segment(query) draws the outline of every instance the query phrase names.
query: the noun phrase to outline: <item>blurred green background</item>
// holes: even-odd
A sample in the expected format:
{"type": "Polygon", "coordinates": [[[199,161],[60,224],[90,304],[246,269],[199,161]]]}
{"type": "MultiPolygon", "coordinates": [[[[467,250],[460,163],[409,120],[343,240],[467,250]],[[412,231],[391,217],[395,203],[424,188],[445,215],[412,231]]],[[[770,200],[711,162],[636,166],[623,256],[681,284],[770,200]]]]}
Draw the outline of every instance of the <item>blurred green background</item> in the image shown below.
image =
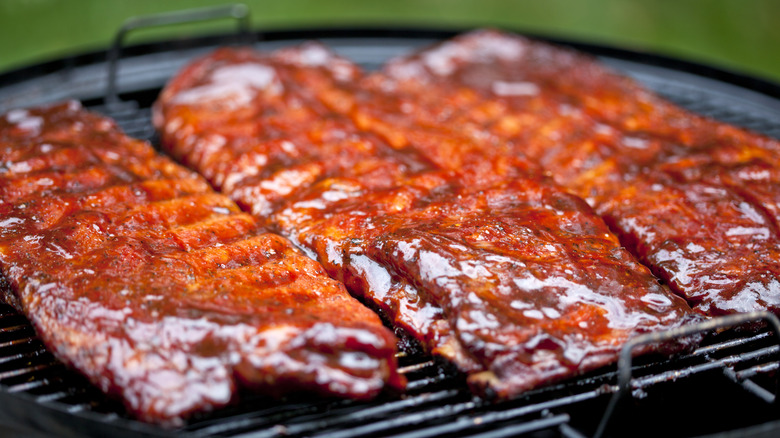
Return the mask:
{"type": "MultiPolygon", "coordinates": [[[[243,0],[251,9],[253,29],[271,29],[342,26],[397,26],[450,28],[494,26],[536,34],[664,54],[756,76],[780,83],[780,0],[514,0],[388,0],[384,1],[352,0],[331,1],[317,0],[243,0]]],[[[0,72],[62,56],[105,48],[125,18],[135,15],[228,3],[214,0],[177,1],[171,0],[0,0],[0,72]]],[[[132,34],[128,44],[189,34],[210,33],[233,28],[234,24],[225,21],[163,29],[138,31],[132,34]]]]}

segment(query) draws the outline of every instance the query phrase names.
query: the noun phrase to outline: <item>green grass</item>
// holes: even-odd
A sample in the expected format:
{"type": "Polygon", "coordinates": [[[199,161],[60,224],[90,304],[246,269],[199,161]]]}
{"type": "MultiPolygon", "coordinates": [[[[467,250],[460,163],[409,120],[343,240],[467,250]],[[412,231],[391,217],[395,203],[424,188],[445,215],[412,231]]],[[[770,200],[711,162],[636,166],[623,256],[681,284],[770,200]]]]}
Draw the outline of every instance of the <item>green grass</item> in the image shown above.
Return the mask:
{"type": "MultiPolygon", "coordinates": [[[[250,6],[253,29],[269,29],[359,25],[461,27],[495,26],[555,37],[572,39],[670,55],[780,82],[780,26],[775,23],[780,15],[780,0],[515,0],[392,0],[379,1],[357,0],[328,1],[316,0],[244,0],[250,6]]],[[[0,0],[0,72],[63,56],[107,47],[123,20],[128,17],[186,8],[229,3],[211,0],[175,1],[171,0],[0,0]]],[[[227,20],[134,32],[129,39],[129,43],[225,30],[235,26],[227,20]]]]}

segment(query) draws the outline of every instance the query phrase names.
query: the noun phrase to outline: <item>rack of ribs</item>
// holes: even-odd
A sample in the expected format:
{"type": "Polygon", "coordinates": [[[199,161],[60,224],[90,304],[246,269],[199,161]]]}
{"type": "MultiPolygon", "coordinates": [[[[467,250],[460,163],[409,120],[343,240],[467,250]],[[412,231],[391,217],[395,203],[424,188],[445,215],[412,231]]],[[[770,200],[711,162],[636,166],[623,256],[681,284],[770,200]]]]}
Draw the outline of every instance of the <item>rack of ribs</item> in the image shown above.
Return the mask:
{"type": "MultiPolygon", "coordinates": [[[[368,82],[371,89],[393,89],[408,112],[436,119],[437,123],[458,127],[466,136],[502,145],[502,153],[526,156],[550,172],[558,183],[589,201],[630,251],[697,311],[708,316],[758,310],[780,311],[780,142],[685,111],[582,53],[492,30],[475,31],[390,62],[368,82]]],[[[370,120],[370,112],[358,104],[356,118],[370,120]]]]}
{"type": "MultiPolygon", "coordinates": [[[[188,65],[164,89],[154,107],[154,119],[165,151],[193,168],[273,230],[287,237],[322,264],[331,276],[344,282],[350,291],[378,310],[391,323],[419,341],[428,352],[450,361],[468,376],[469,383],[480,394],[502,399],[612,362],[630,335],[680,326],[700,318],[679,298],[660,285],[624,248],[585,201],[562,190],[528,159],[507,153],[418,114],[404,113],[401,121],[386,113],[360,122],[361,105],[380,107],[394,98],[390,91],[373,92],[356,86],[364,77],[359,68],[315,42],[266,54],[246,49],[221,49],[188,65]]],[[[692,339],[666,345],[654,345],[644,350],[668,353],[690,346],[692,339]]]]}
{"type": "Polygon", "coordinates": [[[204,179],[156,152],[149,144],[125,136],[109,119],[84,111],[77,102],[43,108],[10,111],[0,118],[0,267],[6,286],[0,295],[28,317],[40,338],[58,359],[85,375],[94,385],[123,401],[130,413],[143,420],[164,425],[179,425],[192,413],[207,411],[235,401],[239,387],[277,396],[304,391],[323,395],[366,399],[376,396],[383,388],[402,389],[404,381],[397,373],[394,355],[397,340],[374,313],[349,295],[344,286],[328,277],[322,267],[280,236],[268,232],[224,195],[216,194],[204,179]]]}

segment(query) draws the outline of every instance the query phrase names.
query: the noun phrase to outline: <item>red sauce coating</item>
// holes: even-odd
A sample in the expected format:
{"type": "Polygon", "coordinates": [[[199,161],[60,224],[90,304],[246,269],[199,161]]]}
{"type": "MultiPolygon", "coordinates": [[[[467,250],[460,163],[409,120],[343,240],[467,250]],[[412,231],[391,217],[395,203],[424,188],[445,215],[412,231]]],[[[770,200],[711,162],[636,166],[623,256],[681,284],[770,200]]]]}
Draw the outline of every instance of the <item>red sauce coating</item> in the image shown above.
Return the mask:
{"type": "Polygon", "coordinates": [[[390,61],[381,73],[367,81],[372,90],[392,89],[401,97],[406,111],[448,126],[457,126],[470,137],[502,145],[502,153],[527,156],[550,172],[557,182],[589,201],[634,254],[678,294],[686,298],[696,310],[708,316],[759,310],[780,311],[780,207],[780,142],[685,111],[646,90],[632,80],[615,73],[586,55],[507,33],[485,30],[466,34],[411,55],[390,61]]]}
{"type": "Polygon", "coordinates": [[[304,390],[322,395],[368,399],[378,394],[385,386],[400,389],[404,379],[397,374],[394,356],[396,340],[375,314],[349,295],[342,284],[329,278],[321,266],[295,249],[288,240],[264,230],[252,216],[242,212],[228,197],[215,193],[201,177],[155,152],[149,144],[126,137],[110,120],[87,112],[74,102],[45,108],[12,111],[0,117],[0,271],[9,285],[3,294],[30,319],[39,336],[56,357],[85,375],[96,386],[122,400],[130,413],[143,420],[166,425],[180,425],[192,413],[211,410],[234,401],[239,386],[277,396],[304,390]]]}
{"type": "MultiPolygon", "coordinates": [[[[626,340],[633,334],[675,327],[697,319],[685,302],[660,286],[650,272],[623,249],[615,236],[583,200],[563,191],[532,162],[510,154],[494,141],[476,141],[458,127],[443,123],[434,115],[404,111],[400,94],[359,86],[363,77],[359,69],[315,43],[267,54],[225,48],[192,63],[171,81],[156,104],[155,122],[162,135],[164,148],[202,174],[273,229],[286,236],[319,260],[333,277],[343,281],[353,293],[376,305],[392,322],[419,340],[427,350],[450,360],[469,375],[469,381],[478,392],[506,397],[613,362],[626,340]]],[[[682,345],[665,345],[671,351],[682,345]]]]}

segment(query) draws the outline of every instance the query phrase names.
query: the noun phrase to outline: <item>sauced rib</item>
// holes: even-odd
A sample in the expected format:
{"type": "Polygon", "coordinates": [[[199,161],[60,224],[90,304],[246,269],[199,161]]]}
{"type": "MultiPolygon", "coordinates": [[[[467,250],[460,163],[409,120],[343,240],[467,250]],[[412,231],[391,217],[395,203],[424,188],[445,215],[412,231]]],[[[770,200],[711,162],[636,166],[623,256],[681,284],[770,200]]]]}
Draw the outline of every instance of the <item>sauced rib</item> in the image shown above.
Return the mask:
{"type": "Polygon", "coordinates": [[[475,31],[414,54],[390,61],[368,88],[396,90],[407,110],[444,124],[460,127],[471,138],[489,138],[511,154],[524,154],[551,172],[556,181],[589,201],[636,256],[701,313],[711,315],[766,309],[780,313],[780,241],[778,234],[780,195],[780,142],[687,112],[646,90],[632,80],[612,72],[588,56],[518,36],[494,31],[475,31]]]}
{"type": "Polygon", "coordinates": [[[306,74],[317,72],[318,59],[326,62],[321,69],[345,79],[356,77],[360,72],[351,64],[332,56],[319,46],[308,46],[300,51],[283,51],[274,60],[252,51],[221,50],[189,66],[164,88],[155,110],[155,123],[162,132],[163,147],[172,155],[208,177],[212,184],[274,229],[289,237],[313,257],[318,259],[333,277],[344,282],[354,294],[371,302],[397,326],[413,334],[432,352],[447,358],[466,371],[479,366],[454,338],[450,325],[439,307],[403,278],[394,276],[359,252],[364,251],[361,246],[369,237],[360,234],[382,231],[359,221],[363,218],[389,214],[442,183],[443,177],[428,162],[412,151],[396,151],[375,137],[358,134],[349,120],[334,113],[308,91],[306,74]],[[333,217],[339,207],[352,197],[363,199],[357,209],[346,206],[344,218],[333,217]],[[314,64],[311,71],[303,67],[303,58],[314,64]],[[325,223],[332,216],[337,223],[325,223]],[[366,209],[376,211],[369,217],[366,209]]]}
{"type": "Polygon", "coordinates": [[[647,270],[631,257],[584,201],[561,190],[524,159],[492,151],[451,128],[407,115],[398,123],[381,125],[359,120],[358,101],[389,98],[380,93],[363,95],[351,85],[362,79],[359,69],[314,43],[266,54],[245,50],[222,49],[191,64],[165,87],[156,106],[155,121],[167,150],[203,174],[245,208],[267,218],[267,224],[307,250],[354,293],[371,302],[430,351],[455,363],[478,392],[505,397],[612,362],[631,334],[679,326],[696,318],[687,304],[661,287],[647,270]]]}
{"type": "Polygon", "coordinates": [[[8,284],[5,297],[30,319],[39,337],[57,358],[77,370],[104,391],[121,399],[132,414],[145,421],[177,426],[189,415],[234,402],[239,386],[276,396],[299,391],[363,399],[375,396],[387,385],[398,389],[404,384],[395,369],[395,339],[375,314],[349,295],[343,285],[329,278],[322,267],[292,246],[288,240],[266,231],[225,196],[215,193],[204,179],[156,153],[149,144],[126,137],[110,120],[87,112],[74,102],[45,108],[11,111],[0,118],[0,268],[8,284]]]}

